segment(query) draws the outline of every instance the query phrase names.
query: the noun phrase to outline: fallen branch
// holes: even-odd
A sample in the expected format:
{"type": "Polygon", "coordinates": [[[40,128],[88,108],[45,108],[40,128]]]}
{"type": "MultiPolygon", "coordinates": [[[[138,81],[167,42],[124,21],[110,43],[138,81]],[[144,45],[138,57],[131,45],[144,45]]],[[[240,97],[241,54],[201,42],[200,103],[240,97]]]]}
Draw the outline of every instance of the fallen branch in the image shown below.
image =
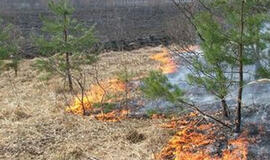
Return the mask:
{"type": "Polygon", "coordinates": [[[205,113],[199,109],[200,108],[194,105],[189,103],[182,100],[179,100],[180,103],[187,105],[191,108],[196,111],[204,117],[206,117],[224,126],[230,129],[231,131],[233,128],[220,120],[210,115],[205,113]]]}

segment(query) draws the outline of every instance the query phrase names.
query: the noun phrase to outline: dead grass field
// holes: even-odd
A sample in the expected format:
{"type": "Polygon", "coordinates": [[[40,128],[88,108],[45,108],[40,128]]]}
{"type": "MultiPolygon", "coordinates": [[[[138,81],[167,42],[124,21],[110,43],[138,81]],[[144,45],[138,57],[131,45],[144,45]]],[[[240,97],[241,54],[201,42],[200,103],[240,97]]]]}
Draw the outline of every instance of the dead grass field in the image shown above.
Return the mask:
{"type": "MultiPolygon", "coordinates": [[[[164,145],[172,134],[167,130],[162,129],[159,125],[165,120],[135,119],[129,119],[115,123],[107,123],[98,121],[90,117],[84,117],[70,114],[65,112],[66,101],[71,101],[72,97],[64,98],[62,92],[64,92],[61,79],[57,77],[49,81],[42,81],[38,78],[40,74],[33,70],[31,66],[34,60],[24,60],[21,64],[20,71],[17,78],[14,78],[12,71],[2,73],[0,81],[0,159],[5,159],[9,160],[18,159],[41,159],[60,160],[83,159],[116,160],[143,160],[154,159],[153,154],[159,151],[164,145]]],[[[119,64],[119,60],[127,62],[129,69],[140,74],[144,74],[158,66],[156,62],[150,61],[149,56],[162,50],[161,46],[154,48],[146,48],[125,53],[117,52],[111,52],[102,54],[98,66],[100,73],[100,79],[106,79],[114,75],[121,67],[119,64]]],[[[92,77],[89,77],[90,82],[92,77]]]]}

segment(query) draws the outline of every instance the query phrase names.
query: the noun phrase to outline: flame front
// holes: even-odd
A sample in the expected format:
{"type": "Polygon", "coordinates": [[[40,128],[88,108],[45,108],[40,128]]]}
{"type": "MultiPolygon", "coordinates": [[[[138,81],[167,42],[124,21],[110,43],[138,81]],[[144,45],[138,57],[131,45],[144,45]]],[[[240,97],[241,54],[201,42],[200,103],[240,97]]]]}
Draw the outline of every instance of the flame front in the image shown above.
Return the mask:
{"type": "Polygon", "coordinates": [[[219,155],[211,149],[217,147],[215,144],[226,141],[226,138],[223,136],[218,136],[219,129],[215,125],[211,123],[205,124],[201,124],[199,125],[198,121],[188,120],[189,116],[183,118],[183,120],[173,120],[169,123],[161,126],[167,128],[180,128],[181,130],[176,133],[169,141],[167,145],[164,147],[160,153],[156,155],[156,159],[163,160],[172,160],[170,159],[179,160],[247,160],[248,147],[249,141],[246,132],[242,134],[236,139],[229,139],[227,143],[227,147],[221,150],[219,155]]]}
{"type": "Polygon", "coordinates": [[[247,132],[243,132],[240,136],[239,138],[231,140],[228,142],[229,148],[223,151],[223,160],[247,160],[248,150],[249,139],[245,137],[247,137],[247,132]]]}
{"type": "Polygon", "coordinates": [[[150,59],[152,59],[161,63],[161,64],[159,69],[163,72],[161,73],[168,74],[176,72],[177,68],[177,66],[173,60],[171,58],[168,50],[164,48],[163,47],[163,51],[160,53],[150,56],[150,59]]]}
{"type": "Polygon", "coordinates": [[[96,119],[107,122],[117,122],[126,118],[129,112],[129,110],[123,110],[119,111],[115,110],[115,111],[110,112],[106,114],[102,113],[99,114],[95,116],[96,119]]]}
{"type": "Polygon", "coordinates": [[[110,79],[112,80],[105,81],[100,83],[100,85],[96,84],[97,85],[92,85],[90,91],[84,94],[86,95],[82,97],[83,96],[79,95],[74,99],[74,101],[71,106],[66,109],[67,112],[71,112],[71,113],[83,115],[85,109],[85,111],[92,111],[93,109],[93,105],[104,102],[102,103],[111,103],[119,100],[119,96],[116,95],[118,94],[125,91],[125,86],[124,82],[122,82],[116,79],[110,79]],[[109,95],[111,96],[110,98],[109,95]],[[115,95],[113,96],[110,95],[115,95]]]}
{"type": "MultiPolygon", "coordinates": [[[[164,48],[163,47],[162,52],[161,52],[157,54],[150,56],[150,59],[157,61],[161,63],[159,67],[159,68],[162,72],[162,73],[166,74],[175,73],[177,70],[177,65],[172,58],[168,49],[164,48]]],[[[185,53],[193,52],[197,52],[200,51],[200,47],[197,45],[191,45],[189,46],[184,47],[186,48],[182,48],[176,51],[177,52],[180,54],[185,53]]]]}
{"type": "MultiPolygon", "coordinates": [[[[203,134],[202,130],[199,129],[201,128],[206,129],[210,129],[212,126],[212,124],[199,126],[196,130],[198,131],[192,131],[194,126],[197,124],[194,122],[188,123],[185,121],[182,122],[182,124],[187,124],[184,129],[176,133],[176,135],[172,137],[168,144],[161,152],[161,154],[157,155],[157,159],[170,159],[174,158],[176,160],[210,160],[211,158],[207,150],[200,150],[201,147],[209,144],[214,142],[214,137],[213,139],[212,135],[207,134],[203,134]]],[[[175,127],[175,122],[171,125],[175,127]]]]}

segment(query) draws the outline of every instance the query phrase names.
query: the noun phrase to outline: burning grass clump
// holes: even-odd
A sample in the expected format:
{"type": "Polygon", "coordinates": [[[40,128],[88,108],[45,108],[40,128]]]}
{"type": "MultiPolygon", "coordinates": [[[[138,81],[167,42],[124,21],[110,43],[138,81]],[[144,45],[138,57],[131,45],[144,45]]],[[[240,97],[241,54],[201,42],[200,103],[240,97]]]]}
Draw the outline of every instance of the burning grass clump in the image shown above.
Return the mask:
{"type": "Polygon", "coordinates": [[[244,132],[240,135],[233,138],[227,130],[213,123],[207,121],[203,119],[200,119],[192,114],[177,120],[173,120],[166,124],[162,125],[162,127],[169,128],[177,128],[179,131],[171,138],[166,146],[162,149],[160,153],[156,154],[156,159],[165,160],[173,160],[171,159],[180,160],[188,159],[193,160],[246,160],[248,153],[248,145],[251,140],[248,136],[247,132],[244,132]]]}
{"type": "Polygon", "coordinates": [[[127,110],[114,110],[114,111],[107,113],[102,113],[95,115],[95,117],[98,121],[99,120],[106,122],[118,122],[122,120],[127,118],[129,111],[127,110]]]}
{"type": "Polygon", "coordinates": [[[90,90],[85,95],[85,96],[78,95],[75,99],[71,106],[69,106],[66,110],[66,111],[74,114],[85,115],[92,115],[98,120],[109,122],[117,122],[121,120],[126,118],[129,112],[127,109],[118,109],[116,103],[122,100],[122,95],[125,90],[125,86],[126,86],[123,82],[116,79],[110,79],[112,80],[105,81],[92,86],[90,90]]]}
{"type": "Polygon", "coordinates": [[[158,110],[152,109],[149,110],[148,109],[146,113],[149,118],[156,119],[162,119],[166,117],[164,113],[163,115],[163,112],[158,110]]]}
{"type": "Polygon", "coordinates": [[[163,72],[161,73],[167,74],[176,72],[177,68],[177,66],[173,60],[171,58],[168,50],[164,48],[163,48],[162,52],[157,53],[159,54],[155,54],[151,56],[150,55],[150,59],[160,62],[160,66],[159,69],[163,72]]]}
{"type": "MultiPolygon", "coordinates": [[[[129,112],[128,105],[127,101],[132,98],[130,98],[130,92],[134,92],[140,86],[134,86],[130,87],[129,81],[133,79],[137,80],[143,77],[141,73],[139,77],[134,77],[131,79],[128,78],[128,73],[125,73],[124,79],[118,78],[111,78],[104,81],[99,81],[97,78],[97,83],[91,86],[89,91],[80,94],[75,97],[72,103],[65,111],[75,114],[82,115],[93,115],[97,119],[103,121],[112,122],[116,122],[126,118],[129,112]]],[[[149,58],[153,60],[160,63],[159,69],[165,74],[172,73],[176,71],[176,65],[171,58],[167,49],[164,48],[156,54],[152,54],[149,58]]],[[[153,112],[154,113],[150,113],[151,117],[155,119],[164,118],[164,115],[157,114],[153,112]]]]}
{"type": "Polygon", "coordinates": [[[87,112],[91,112],[95,109],[94,105],[96,104],[111,103],[115,102],[119,99],[119,95],[120,93],[125,91],[125,87],[124,83],[116,79],[111,79],[98,84],[94,85],[91,86],[90,91],[86,92],[84,96],[80,95],[76,96],[76,97],[73,102],[72,105],[67,108],[66,111],[69,112],[76,114],[84,115],[86,111],[87,112]]]}

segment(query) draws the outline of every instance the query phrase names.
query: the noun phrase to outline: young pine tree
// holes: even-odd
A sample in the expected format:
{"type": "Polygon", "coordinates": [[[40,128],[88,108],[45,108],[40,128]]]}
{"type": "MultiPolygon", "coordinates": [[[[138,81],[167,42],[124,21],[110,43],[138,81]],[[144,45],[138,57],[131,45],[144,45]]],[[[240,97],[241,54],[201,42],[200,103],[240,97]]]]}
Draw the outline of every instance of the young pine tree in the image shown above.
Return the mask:
{"type": "Polygon", "coordinates": [[[231,129],[231,127],[218,119],[212,116],[207,114],[200,110],[199,106],[197,106],[189,102],[183,91],[176,85],[172,85],[167,77],[160,72],[156,71],[151,71],[148,77],[144,78],[143,80],[143,84],[141,88],[141,90],[146,97],[146,98],[153,99],[158,99],[162,98],[162,99],[172,103],[173,104],[174,104],[182,109],[184,109],[183,107],[190,109],[197,112],[198,113],[204,117],[206,117],[222,125],[231,129]]]}
{"type": "MultiPolygon", "coordinates": [[[[191,83],[207,88],[206,89],[211,93],[221,99],[221,103],[225,109],[226,107],[225,97],[228,93],[228,89],[232,83],[238,87],[237,103],[235,125],[235,131],[240,132],[241,123],[242,95],[244,83],[244,65],[253,64],[259,59],[257,57],[266,46],[263,35],[261,31],[264,26],[268,21],[269,24],[269,16],[267,10],[262,9],[269,0],[263,0],[259,1],[255,0],[239,0],[235,1],[219,0],[208,1],[210,0],[199,1],[204,4],[204,9],[192,17],[192,23],[195,27],[198,37],[200,37],[200,45],[203,51],[203,59],[197,58],[192,62],[193,74],[188,76],[191,83]]],[[[162,97],[170,101],[176,101],[184,103],[182,94],[176,94],[181,93],[178,87],[175,93],[174,91],[175,87],[168,83],[166,77],[156,73],[151,73],[149,78],[145,79],[144,82],[143,92],[150,97],[162,97]]],[[[198,107],[194,109],[198,111],[198,107]]]]}
{"type": "Polygon", "coordinates": [[[167,77],[160,72],[158,71],[151,71],[147,77],[143,79],[143,84],[141,88],[142,91],[146,97],[146,98],[153,99],[157,99],[161,98],[174,104],[176,104],[184,100],[184,94],[182,90],[177,86],[170,83],[167,77]]]}
{"type": "Polygon", "coordinates": [[[96,42],[94,35],[94,31],[93,27],[87,28],[76,20],[72,18],[73,13],[74,9],[71,4],[68,0],[61,0],[57,2],[49,1],[48,5],[50,10],[53,14],[53,17],[49,18],[41,17],[43,24],[42,30],[43,36],[36,37],[34,42],[39,48],[42,55],[48,56],[48,58],[41,59],[37,61],[35,66],[41,71],[46,71],[50,76],[54,73],[59,75],[68,80],[69,88],[71,92],[73,89],[73,81],[72,74],[76,71],[80,71],[83,64],[89,64],[93,63],[94,59],[93,53],[94,53],[91,49],[96,42]],[[93,54],[89,54],[90,51],[93,54]]]}
{"type": "Polygon", "coordinates": [[[206,86],[206,88],[212,92],[214,91],[220,94],[217,96],[222,99],[227,93],[227,87],[230,81],[227,81],[228,76],[224,73],[229,72],[228,68],[234,68],[238,70],[230,72],[236,74],[232,77],[237,77],[238,93],[237,99],[236,120],[235,122],[236,132],[240,132],[241,120],[242,94],[244,83],[244,65],[255,63],[254,57],[257,57],[258,52],[265,46],[262,37],[261,30],[268,18],[267,11],[261,10],[259,6],[263,6],[267,1],[245,0],[233,1],[215,0],[213,1],[204,1],[205,5],[209,7],[208,9],[199,13],[195,19],[195,26],[196,24],[198,34],[202,36],[204,40],[200,44],[200,45],[204,52],[205,64],[201,63],[195,63],[195,70],[199,69],[200,72],[213,73],[214,77],[202,76],[191,76],[194,82],[200,85],[206,86]]]}
{"type": "Polygon", "coordinates": [[[225,98],[228,93],[228,89],[231,84],[231,80],[227,74],[230,70],[230,65],[233,61],[232,55],[228,52],[229,48],[226,47],[227,39],[223,35],[219,34],[222,33],[222,26],[215,21],[213,16],[207,12],[198,14],[194,20],[194,24],[196,25],[198,33],[204,40],[200,44],[201,50],[202,48],[203,53],[202,57],[193,59],[192,65],[193,73],[188,75],[189,82],[194,85],[196,85],[205,88],[206,90],[220,99],[224,117],[229,117],[229,109],[226,102],[225,98]]]}
{"type": "MultiPolygon", "coordinates": [[[[270,26],[268,23],[268,26],[265,26],[264,31],[262,34],[263,38],[263,41],[261,42],[265,42],[260,49],[262,50],[263,48],[263,54],[258,54],[258,56],[259,62],[256,63],[259,63],[259,67],[257,67],[256,74],[257,78],[270,78],[270,26]]],[[[269,20],[270,22],[270,19],[269,20]]]]}
{"type": "Polygon", "coordinates": [[[128,107],[129,96],[130,88],[128,84],[129,84],[131,80],[135,77],[135,73],[131,71],[128,70],[127,62],[122,62],[123,69],[119,72],[117,74],[117,79],[125,84],[124,99],[124,107],[128,107]]]}
{"type": "Polygon", "coordinates": [[[4,24],[2,20],[0,18],[0,70],[3,70],[13,69],[15,73],[15,76],[17,76],[18,66],[19,62],[21,58],[19,51],[20,50],[19,46],[19,42],[21,38],[20,34],[17,31],[13,25],[9,24],[8,25],[4,24]]]}

